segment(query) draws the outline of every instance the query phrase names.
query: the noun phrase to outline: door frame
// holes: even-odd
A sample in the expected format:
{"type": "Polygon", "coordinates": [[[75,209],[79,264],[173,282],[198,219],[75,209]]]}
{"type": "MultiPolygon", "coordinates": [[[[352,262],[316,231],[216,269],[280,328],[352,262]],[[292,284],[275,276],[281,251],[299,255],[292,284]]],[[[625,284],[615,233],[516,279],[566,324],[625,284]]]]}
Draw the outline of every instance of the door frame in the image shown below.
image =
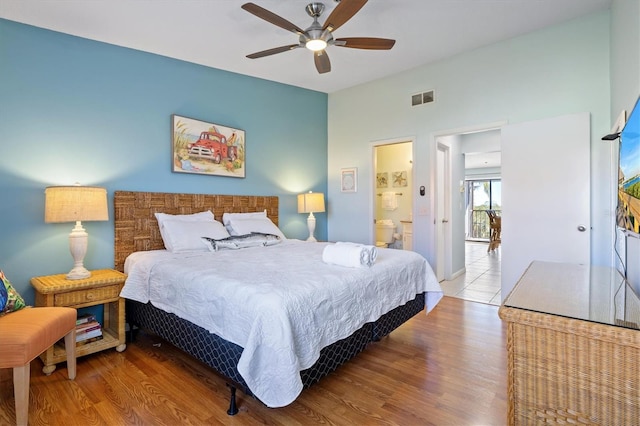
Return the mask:
{"type": "MultiPolygon", "coordinates": [[[[430,176],[431,184],[431,190],[434,195],[431,200],[431,216],[430,221],[435,226],[432,233],[433,237],[430,242],[430,249],[433,254],[433,264],[437,266],[439,263],[437,250],[439,242],[437,241],[438,235],[436,228],[436,224],[438,208],[438,200],[440,196],[438,193],[438,177],[439,173],[438,166],[438,145],[441,138],[464,134],[495,130],[499,130],[508,123],[507,119],[499,121],[439,131],[432,133],[430,142],[431,170],[430,176]]],[[[451,241],[444,253],[442,254],[445,258],[444,265],[453,265],[453,259],[452,246],[451,241]]],[[[445,267],[443,274],[445,280],[451,280],[466,272],[464,268],[460,271],[450,271],[447,276],[445,267]]],[[[460,224],[456,224],[450,223],[450,230],[454,226],[460,226],[464,227],[464,223],[460,224]]],[[[449,170],[449,181],[451,181],[451,170],[449,170]]],[[[436,269],[436,274],[438,277],[438,272],[436,269]]]]}
{"type": "MultiPolygon", "coordinates": [[[[375,226],[376,196],[377,190],[375,182],[376,182],[376,166],[377,162],[376,153],[376,148],[378,147],[403,143],[411,143],[411,151],[412,159],[416,158],[415,154],[416,138],[415,136],[409,136],[407,137],[400,137],[371,141],[370,145],[371,159],[369,182],[372,182],[368,205],[369,206],[368,219],[370,224],[369,233],[369,240],[374,246],[376,242],[375,235],[376,230],[375,226]]],[[[411,208],[412,216],[415,217],[414,209],[416,204],[413,199],[414,194],[410,194],[411,200],[411,208]]],[[[411,182],[415,182],[415,161],[414,163],[414,167],[411,168],[411,182]]],[[[395,231],[400,233],[400,230],[395,231]]]]}

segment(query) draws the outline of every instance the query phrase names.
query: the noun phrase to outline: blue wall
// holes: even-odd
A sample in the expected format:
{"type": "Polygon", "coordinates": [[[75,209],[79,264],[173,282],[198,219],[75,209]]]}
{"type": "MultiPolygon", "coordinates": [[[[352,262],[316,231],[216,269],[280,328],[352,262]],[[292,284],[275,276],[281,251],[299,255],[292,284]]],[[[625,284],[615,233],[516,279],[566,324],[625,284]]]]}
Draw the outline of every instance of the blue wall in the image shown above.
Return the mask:
{"type": "MultiPolygon", "coordinates": [[[[280,197],[280,227],[289,238],[307,238],[306,216],[296,212],[296,194],[310,190],[327,193],[327,94],[316,92],[88,40],[0,19],[0,236],[0,267],[29,303],[33,303],[33,292],[28,280],[33,276],[66,273],[73,266],[68,247],[68,236],[73,224],[44,224],[44,188],[51,185],[83,184],[107,187],[111,210],[114,190],[230,194],[276,195],[280,197]],[[171,172],[171,114],[175,114],[246,130],[246,175],[245,179],[177,173],[171,172]]],[[[89,234],[89,249],[84,263],[88,269],[113,267],[113,219],[108,222],[90,222],[83,224],[89,234]]],[[[326,214],[317,214],[316,238],[327,239],[326,214]]]]}

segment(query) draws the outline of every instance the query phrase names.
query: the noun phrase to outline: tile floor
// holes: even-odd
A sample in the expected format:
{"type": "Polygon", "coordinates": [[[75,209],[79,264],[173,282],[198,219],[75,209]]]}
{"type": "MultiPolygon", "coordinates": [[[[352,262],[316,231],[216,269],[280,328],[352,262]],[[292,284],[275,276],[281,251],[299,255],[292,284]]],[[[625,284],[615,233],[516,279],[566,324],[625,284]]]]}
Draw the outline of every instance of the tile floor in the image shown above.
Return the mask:
{"type": "Polygon", "coordinates": [[[466,251],[466,273],[450,281],[443,281],[440,283],[445,295],[472,301],[495,305],[500,305],[501,301],[501,247],[491,252],[487,253],[488,243],[476,242],[471,242],[467,241],[465,245],[466,251]]]}

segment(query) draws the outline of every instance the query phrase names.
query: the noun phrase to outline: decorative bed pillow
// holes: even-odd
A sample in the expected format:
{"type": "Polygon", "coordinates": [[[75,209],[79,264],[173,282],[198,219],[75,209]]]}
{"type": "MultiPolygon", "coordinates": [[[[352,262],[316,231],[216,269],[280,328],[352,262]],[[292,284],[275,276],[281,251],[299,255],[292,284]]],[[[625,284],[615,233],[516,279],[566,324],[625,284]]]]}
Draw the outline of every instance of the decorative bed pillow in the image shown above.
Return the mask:
{"type": "MultiPolygon", "coordinates": [[[[0,310],[0,316],[12,312],[16,311],[25,307],[26,305],[23,298],[20,295],[13,287],[2,271],[0,269],[0,279],[2,282],[0,286],[4,290],[0,290],[1,294],[6,294],[6,299],[4,303],[0,302],[0,306],[3,306],[0,310]]],[[[0,294],[0,299],[2,297],[0,294]]]]}
{"type": "Polygon", "coordinates": [[[0,287],[0,313],[3,312],[4,308],[5,308],[7,300],[8,300],[8,294],[7,289],[3,283],[0,287]]]}
{"type": "Polygon", "coordinates": [[[232,219],[227,226],[230,235],[233,236],[245,235],[253,233],[257,233],[277,235],[282,239],[286,239],[285,235],[282,232],[268,217],[258,217],[257,218],[243,219],[232,219]]]}
{"type": "Polygon", "coordinates": [[[230,236],[225,227],[219,221],[206,221],[202,222],[194,221],[167,220],[163,222],[165,234],[163,239],[168,250],[174,253],[197,250],[198,251],[205,251],[206,247],[203,246],[201,238],[206,237],[216,239],[224,239],[230,236]]]}
{"type": "Polygon", "coordinates": [[[177,215],[162,213],[155,213],[155,216],[160,226],[165,220],[193,221],[214,221],[214,213],[209,210],[198,212],[198,213],[182,215],[177,215]]]}
{"type": "Polygon", "coordinates": [[[208,210],[202,212],[185,215],[175,215],[163,213],[155,213],[155,216],[158,222],[159,230],[166,249],[172,252],[171,240],[170,242],[165,234],[165,222],[170,220],[174,221],[189,222],[214,222],[214,214],[208,210]]]}
{"type": "Polygon", "coordinates": [[[222,239],[215,239],[206,237],[202,237],[202,241],[210,251],[217,251],[221,249],[238,249],[250,247],[264,246],[268,246],[280,243],[281,239],[279,236],[271,234],[257,233],[252,233],[252,234],[236,236],[232,236],[222,239]]]}

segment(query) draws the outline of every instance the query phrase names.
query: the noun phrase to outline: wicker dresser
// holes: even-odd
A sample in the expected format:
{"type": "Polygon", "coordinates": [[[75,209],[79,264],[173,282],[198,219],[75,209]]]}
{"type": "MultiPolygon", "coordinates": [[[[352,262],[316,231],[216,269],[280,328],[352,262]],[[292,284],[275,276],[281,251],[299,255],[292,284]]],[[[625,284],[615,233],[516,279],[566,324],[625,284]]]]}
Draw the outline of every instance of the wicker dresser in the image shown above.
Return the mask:
{"type": "Polygon", "coordinates": [[[508,380],[508,419],[510,425],[554,424],[640,425],[640,300],[619,273],[612,268],[544,262],[533,262],[500,307],[499,316],[507,322],[508,380]]]}

